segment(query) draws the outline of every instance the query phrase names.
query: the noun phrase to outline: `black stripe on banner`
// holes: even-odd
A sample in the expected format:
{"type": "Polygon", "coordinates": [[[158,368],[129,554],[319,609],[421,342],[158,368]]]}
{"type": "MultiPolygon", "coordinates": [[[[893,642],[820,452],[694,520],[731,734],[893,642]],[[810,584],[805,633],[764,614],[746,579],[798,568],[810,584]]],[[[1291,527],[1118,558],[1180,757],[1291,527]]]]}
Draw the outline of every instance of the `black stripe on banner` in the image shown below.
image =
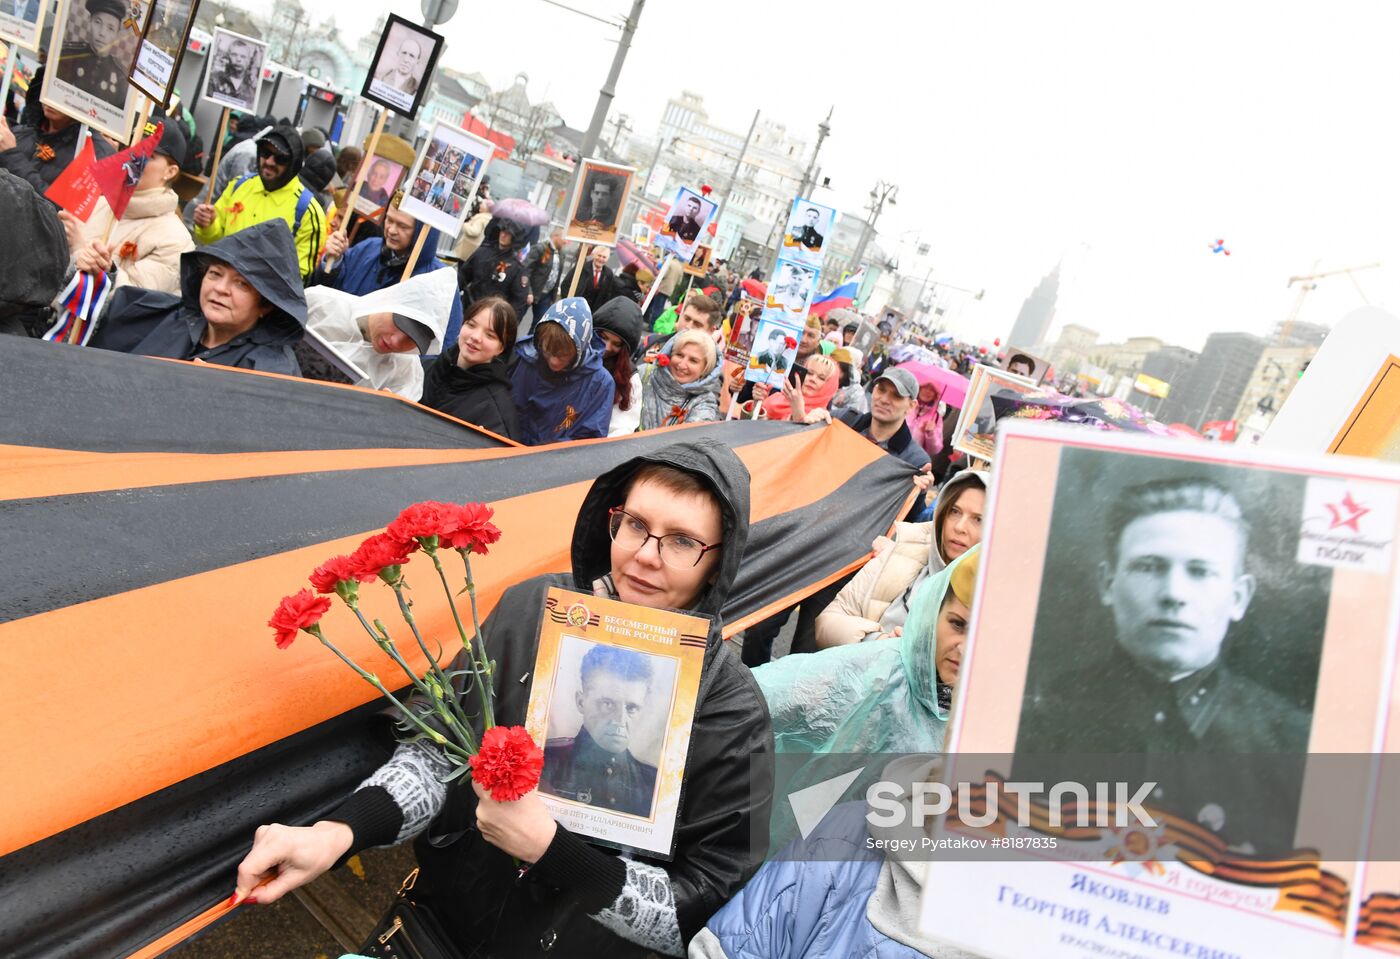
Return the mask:
{"type": "MultiPolygon", "coordinates": [[[[0,900],[0,943],[25,942],[24,955],[38,959],[89,959],[94,956],[123,957],[228,896],[237,864],[249,848],[254,830],[263,822],[310,823],[324,816],[382,761],[390,748],[386,721],[376,718],[379,703],[373,702],[0,858],[0,887],[13,892],[0,900]]],[[[809,507],[764,520],[752,527],[747,554],[723,617],[732,620],[769,603],[799,594],[807,585],[846,566],[868,552],[871,538],[888,530],[908,492],[910,469],[890,456],[864,469],[843,487],[809,507]]]]}
{"type": "MultiPolygon", "coordinates": [[[[729,422],[672,432],[652,432],[604,443],[557,447],[523,455],[461,463],[295,474],[110,491],[0,502],[0,556],[23,558],[25,576],[0,577],[0,623],[70,605],[383,527],[409,504],[425,500],[493,502],[589,480],[628,459],[681,440],[708,436],[736,448],[804,429],[798,424],[729,422]]],[[[562,542],[568,544],[575,516],[560,517],[562,542]]]]}
{"type": "Polygon", "coordinates": [[[508,443],[388,394],[347,389],[311,380],[293,381],[255,375],[219,366],[167,361],[5,335],[0,343],[0,444],[101,452],[168,452],[223,453],[293,450],[380,448],[407,449],[506,448],[508,443]]]}

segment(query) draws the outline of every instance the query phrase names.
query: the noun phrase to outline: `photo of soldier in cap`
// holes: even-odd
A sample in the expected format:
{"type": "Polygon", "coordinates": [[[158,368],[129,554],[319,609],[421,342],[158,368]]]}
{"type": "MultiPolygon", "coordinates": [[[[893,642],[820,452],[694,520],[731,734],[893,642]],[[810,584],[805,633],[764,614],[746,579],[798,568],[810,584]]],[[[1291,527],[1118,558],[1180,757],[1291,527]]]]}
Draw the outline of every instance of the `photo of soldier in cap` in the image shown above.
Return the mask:
{"type": "Polygon", "coordinates": [[[127,74],[133,45],[121,43],[131,32],[122,30],[128,14],[127,5],[121,0],[86,0],[82,8],[87,15],[79,17],[77,8],[70,9],[56,73],[58,79],[119,109],[125,108],[128,92],[127,74]],[[119,56],[124,49],[129,56],[125,61],[119,56]]]}
{"type": "Polygon", "coordinates": [[[546,741],[544,770],[539,787],[541,793],[642,818],[653,815],[659,761],[676,677],[675,660],[624,648],[592,643],[569,636],[563,637],[557,683],[550,701],[549,728],[551,735],[546,741]],[[570,735],[553,734],[572,730],[570,735]]]}
{"type": "Polygon", "coordinates": [[[1095,450],[1066,450],[1060,466],[1046,556],[1060,557],[1041,587],[1012,773],[1016,779],[1098,781],[1105,778],[1157,783],[1145,803],[1217,833],[1233,848],[1264,854],[1288,853],[1294,841],[1330,592],[1330,570],[1297,562],[1304,479],[1222,466],[1141,459],[1095,450]]]}

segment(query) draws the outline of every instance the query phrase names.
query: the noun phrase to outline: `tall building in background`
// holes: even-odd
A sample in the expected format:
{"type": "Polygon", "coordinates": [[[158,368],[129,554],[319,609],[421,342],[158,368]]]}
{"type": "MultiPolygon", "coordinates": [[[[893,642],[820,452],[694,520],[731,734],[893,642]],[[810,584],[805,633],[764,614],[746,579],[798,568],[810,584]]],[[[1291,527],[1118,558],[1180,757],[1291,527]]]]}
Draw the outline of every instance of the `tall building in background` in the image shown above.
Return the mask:
{"type": "MultiPolygon", "coordinates": [[[[1171,382],[1171,390],[1157,414],[1161,422],[1181,422],[1198,429],[1203,422],[1232,419],[1244,396],[1267,345],[1263,338],[1248,333],[1215,333],[1210,335],[1197,360],[1171,382]]],[[[1145,363],[1143,372],[1150,372],[1145,363]]]]}
{"type": "Polygon", "coordinates": [[[1023,304],[1006,345],[1032,350],[1039,348],[1044,343],[1053,320],[1058,292],[1060,263],[1057,263],[1053,270],[1042,279],[1023,304]]]}

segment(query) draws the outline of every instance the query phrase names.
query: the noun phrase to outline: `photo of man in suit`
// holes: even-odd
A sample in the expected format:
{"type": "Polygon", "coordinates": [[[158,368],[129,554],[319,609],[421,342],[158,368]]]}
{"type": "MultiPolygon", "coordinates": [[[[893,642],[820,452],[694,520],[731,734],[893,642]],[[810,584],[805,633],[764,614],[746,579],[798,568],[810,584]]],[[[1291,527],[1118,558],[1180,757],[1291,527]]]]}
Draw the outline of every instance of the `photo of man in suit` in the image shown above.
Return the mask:
{"type": "Polygon", "coordinates": [[[678,213],[668,219],[668,229],[682,241],[686,243],[693,242],[698,236],[701,228],[700,213],[702,206],[700,198],[692,196],[685,198],[678,213]]]}
{"type": "Polygon", "coordinates": [[[579,679],[571,703],[582,719],[576,736],[549,739],[544,747],[545,761],[539,788],[542,793],[644,818],[651,816],[658,768],[637,758],[630,750],[654,680],[651,657],[633,650],[597,645],[582,657],[579,679]]]}

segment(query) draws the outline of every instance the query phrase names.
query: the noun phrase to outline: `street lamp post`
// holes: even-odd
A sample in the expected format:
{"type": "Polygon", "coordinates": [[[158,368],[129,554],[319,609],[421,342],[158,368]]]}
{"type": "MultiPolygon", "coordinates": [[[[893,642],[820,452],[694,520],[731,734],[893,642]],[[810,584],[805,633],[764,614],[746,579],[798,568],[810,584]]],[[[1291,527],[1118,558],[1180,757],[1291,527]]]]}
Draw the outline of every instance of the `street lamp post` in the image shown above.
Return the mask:
{"type": "Polygon", "coordinates": [[[870,192],[871,203],[869,208],[871,212],[862,230],[861,237],[850,264],[851,272],[858,270],[870,239],[886,202],[895,206],[898,189],[897,185],[880,180],[870,192]]]}
{"type": "Polygon", "coordinates": [[[632,8],[623,26],[621,38],[607,77],[603,86],[600,90],[593,115],[582,145],[581,157],[589,157],[594,153],[615,93],[615,87],[645,4],[645,0],[633,0],[632,8]]]}

